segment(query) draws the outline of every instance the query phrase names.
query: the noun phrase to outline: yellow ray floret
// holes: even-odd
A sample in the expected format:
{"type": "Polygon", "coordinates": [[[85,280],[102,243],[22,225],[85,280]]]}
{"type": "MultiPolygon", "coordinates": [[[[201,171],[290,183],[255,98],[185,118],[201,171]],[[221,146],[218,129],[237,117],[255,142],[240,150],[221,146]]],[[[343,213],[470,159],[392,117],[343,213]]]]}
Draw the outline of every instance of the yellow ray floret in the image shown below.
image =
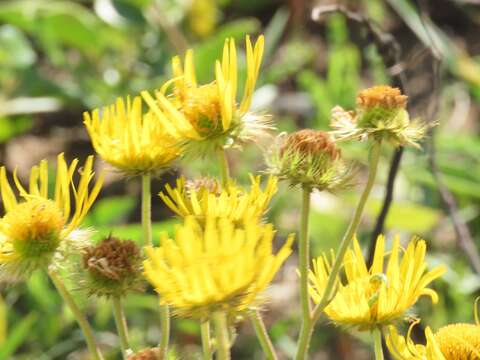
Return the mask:
{"type": "Polygon", "coordinates": [[[277,190],[277,185],[278,181],[276,177],[269,177],[264,190],[260,187],[261,180],[260,176],[250,176],[251,184],[249,192],[237,185],[230,183],[222,189],[220,185],[215,181],[187,184],[184,178],[177,179],[176,188],[173,188],[167,185],[164,192],[160,192],[159,195],[168,207],[178,215],[184,217],[191,215],[204,219],[208,217],[225,217],[236,223],[246,221],[256,221],[264,215],[267,210],[271,199],[277,190]]]}
{"type": "Polygon", "coordinates": [[[165,233],[161,238],[161,248],[147,248],[147,259],[144,263],[145,274],[160,296],[160,303],[171,305],[177,314],[188,317],[203,317],[214,311],[240,312],[244,310],[258,299],[259,294],[267,287],[286,258],[290,255],[294,235],[290,235],[285,244],[276,254],[272,253],[272,242],[275,235],[272,224],[262,225],[252,222],[242,227],[237,227],[227,218],[217,219],[209,217],[203,227],[194,217],[190,216],[185,219],[184,224],[176,228],[174,239],[170,239],[165,233]]]}
{"type": "Polygon", "coordinates": [[[386,342],[389,351],[395,360],[451,360],[444,357],[438,345],[430,328],[428,326],[425,330],[426,345],[419,344],[415,344],[411,338],[411,332],[413,328],[418,322],[416,322],[411,325],[406,337],[400,335],[394,326],[389,326],[387,331],[386,342]]]}
{"type": "MultiPolygon", "coordinates": [[[[415,239],[410,242],[402,257],[400,253],[401,249],[398,236],[394,238],[392,249],[389,253],[385,252],[385,238],[381,235],[377,240],[372,267],[368,268],[364,259],[357,239],[354,240],[353,248],[347,251],[343,264],[346,281],[343,283],[339,281],[338,290],[334,298],[325,310],[326,315],[338,325],[355,326],[362,330],[368,329],[389,324],[399,319],[417,302],[418,298],[424,295],[430,296],[435,304],[438,299],[436,292],[426,287],[445,272],[445,267],[440,266],[428,271],[425,261],[426,245],[425,241],[415,239]],[[383,259],[389,255],[388,263],[383,259]]],[[[327,281],[330,270],[331,263],[325,256],[314,260],[314,271],[310,273],[310,292],[314,301],[318,303],[322,297],[327,281]]]]}
{"type": "Polygon", "coordinates": [[[192,49],[187,51],[183,67],[179,57],[173,57],[172,62],[173,74],[174,78],[166,83],[161,89],[156,91],[153,98],[146,90],[141,93],[152,111],[170,134],[186,141],[199,141],[207,139],[220,138],[231,135],[232,131],[241,131],[247,120],[243,118],[250,108],[251,102],[262,59],[264,46],[264,37],[260,35],[254,47],[247,35],[246,42],[247,76],[244,86],[244,92],[241,101],[237,104],[237,57],[234,38],[227,39],[224,46],[222,60],[218,60],[215,65],[215,81],[205,85],[197,85],[192,49]],[[166,93],[170,85],[174,85],[172,93],[168,97],[166,93]]]}
{"type": "Polygon", "coordinates": [[[72,234],[87,214],[99,192],[103,181],[102,175],[90,189],[90,184],[94,176],[93,167],[93,156],[89,156],[81,169],[81,175],[76,186],[73,179],[78,163],[77,158],[69,165],[65,162],[64,154],[59,154],[57,160],[57,167],[53,194],[49,194],[49,179],[48,164],[46,160],[42,160],[39,165],[32,167],[28,186],[24,187],[19,180],[15,171],[13,175],[14,188],[7,178],[5,166],[0,168],[0,192],[6,214],[0,221],[0,277],[10,276],[14,277],[48,264],[54,254],[64,241],[70,240],[72,234]]]}
{"type": "Polygon", "coordinates": [[[96,109],[91,112],[84,112],[84,123],[90,136],[93,146],[98,154],[107,162],[124,172],[134,174],[157,172],[170,166],[172,162],[179,156],[179,150],[176,144],[177,140],[172,137],[163,127],[162,123],[151,113],[143,114],[142,109],[142,99],[138,96],[131,101],[128,97],[126,102],[121,98],[117,99],[116,103],[102,109],[96,109]]]}

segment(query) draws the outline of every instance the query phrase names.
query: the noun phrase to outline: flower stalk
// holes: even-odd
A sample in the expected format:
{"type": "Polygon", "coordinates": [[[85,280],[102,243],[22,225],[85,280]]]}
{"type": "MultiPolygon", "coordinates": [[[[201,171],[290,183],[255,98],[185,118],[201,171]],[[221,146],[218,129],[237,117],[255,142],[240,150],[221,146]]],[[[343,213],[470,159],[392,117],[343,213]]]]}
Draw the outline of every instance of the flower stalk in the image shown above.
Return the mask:
{"type": "Polygon", "coordinates": [[[311,336],[314,326],[323,312],[325,308],[333,298],[335,291],[335,287],[339,271],[343,262],[344,256],[351,244],[360,222],[362,214],[370,193],[375,181],[381,152],[381,140],[374,141],[370,152],[369,167],[369,172],[368,179],[357,206],[354,213],[352,220],[342,240],[329,277],[328,282],[321,300],[315,308],[310,322],[308,328],[302,329],[299,340],[296,358],[298,360],[306,359],[311,336]]]}
{"type": "Polygon", "coordinates": [[[224,186],[228,185],[229,177],[230,179],[229,168],[228,160],[227,158],[225,149],[221,148],[218,149],[218,154],[220,167],[222,183],[224,186]]]}
{"type": "Polygon", "coordinates": [[[122,351],[123,358],[127,358],[129,349],[130,349],[128,337],[128,329],[126,319],[122,305],[120,297],[113,297],[112,300],[114,317],[118,334],[122,351]]]}
{"type": "Polygon", "coordinates": [[[264,353],[267,360],[278,360],[275,350],[261,316],[259,310],[254,310],[249,313],[249,316],[255,329],[256,335],[259,340],[264,353]]]}
{"type": "MultiPolygon", "coordinates": [[[[144,244],[150,247],[153,247],[152,236],[151,205],[151,173],[146,173],[142,175],[142,228],[143,230],[144,244]]],[[[159,346],[163,358],[167,358],[169,340],[170,326],[170,313],[168,305],[161,305],[159,310],[160,314],[161,336],[159,346]]]]}
{"type": "Polygon", "coordinates": [[[54,270],[48,270],[48,274],[52,282],[64,301],[72,312],[75,318],[83,333],[90,353],[93,360],[103,360],[103,356],[100,351],[96,342],[93,331],[84,315],[76,303],[73,297],[67,289],[61,279],[58,275],[54,270]]]}
{"type": "Polygon", "coordinates": [[[382,342],[382,334],[380,330],[381,329],[375,328],[372,333],[374,340],[374,346],[375,360],[384,360],[382,342]]]}
{"type": "Polygon", "coordinates": [[[231,360],[230,348],[230,344],[228,328],[227,320],[225,312],[215,312],[212,316],[213,320],[217,346],[217,360],[231,360]]]}
{"type": "Polygon", "coordinates": [[[212,358],[212,347],[210,333],[210,321],[207,319],[203,319],[201,322],[201,334],[202,346],[203,354],[202,359],[205,360],[211,360],[212,358]]]}
{"type": "Polygon", "coordinates": [[[302,311],[302,323],[300,333],[300,341],[306,341],[308,338],[306,333],[311,326],[312,319],[311,316],[311,305],[308,292],[308,282],[309,260],[309,222],[310,204],[311,188],[307,186],[302,186],[302,201],[301,224],[299,243],[299,261],[300,283],[300,295],[302,311]]]}

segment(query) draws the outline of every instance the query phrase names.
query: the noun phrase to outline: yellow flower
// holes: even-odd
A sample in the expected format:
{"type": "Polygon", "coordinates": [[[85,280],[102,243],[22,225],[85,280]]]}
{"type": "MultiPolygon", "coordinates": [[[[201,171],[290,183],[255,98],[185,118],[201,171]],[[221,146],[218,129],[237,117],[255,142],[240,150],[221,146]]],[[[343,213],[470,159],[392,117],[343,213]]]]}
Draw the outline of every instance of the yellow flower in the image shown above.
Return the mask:
{"type": "Polygon", "coordinates": [[[395,360],[452,360],[457,358],[446,359],[442,353],[438,345],[430,328],[428,327],[425,329],[426,345],[415,344],[411,338],[411,332],[413,328],[418,322],[414,322],[411,326],[406,337],[400,336],[394,326],[389,326],[386,338],[386,343],[389,350],[395,360]]]}
{"type": "MultiPolygon", "coordinates": [[[[353,249],[348,249],[344,261],[345,284],[338,280],[338,290],[332,301],[325,309],[325,313],[331,320],[340,325],[355,326],[362,330],[368,330],[390,324],[402,317],[417,301],[419,297],[425,295],[430,296],[435,304],[438,300],[436,292],[431,289],[427,288],[428,284],[443,274],[445,270],[442,265],[427,272],[425,263],[426,243],[422,240],[412,240],[400,260],[400,240],[396,236],[384,271],[385,243],[384,237],[380,236],[377,241],[372,267],[368,269],[364,259],[357,238],[353,243],[353,249]]],[[[318,303],[322,297],[327,281],[331,266],[331,261],[324,255],[314,260],[313,269],[310,273],[310,293],[314,301],[318,303]]]]}
{"type": "Polygon", "coordinates": [[[426,126],[421,124],[418,120],[411,120],[406,109],[407,100],[407,96],[403,95],[398,88],[393,88],[389,86],[382,85],[369,88],[360,92],[357,98],[357,107],[356,111],[346,111],[342,108],[337,106],[332,109],[331,126],[333,129],[332,133],[338,140],[359,139],[364,139],[369,138],[377,141],[384,140],[396,146],[401,146],[410,145],[418,147],[418,141],[422,139],[425,134],[426,126]]]}
{"type": "Polygon", "coordinates": [[[467,324],[463,323],[448,325],[439,329],[434,335],[428,326],[425,331],[427,341],[425,345],[414,343],[411,338],[411,330],[415,323],[410,328],[406,337],[401,336],[393,326],[390,327],[386,337],[386,341],[388,349],[396,360],[480,360],[480,323],[477,310],[478,298],[475,307],[475,316],[476,324],[467,324]]]}
{"type": "Polygon", "coordinates": [[[213,149],[234,145],[237,140],[247,140],[269,128],[264,118],[249,113],[252,98],[262,59],[264,47],[264,37],[260,35],[254,47],[247,35],[246,43],[247,75],[242,100],[237,104],[237,57],[234,38],[226,39],[223,51],[222,61],[217,60],[215,66],[215,81],[204,85],[197,84],[192,50],[187,51],[183,68],[179,57],[174,57],[172,61],[173,73],[174,78],[169,81],[159,90],[155,91],[155,99],[146,91],[141,92],[143,97],[150,108],[165,128],[173,137],[181,139],[181,143],[186,146],[195,154],[202,154],[213,149]],[[167,96],[167,90],[173,83],[173,92],[167,96]],[[196,146],[192,150],[189,146],[196,146]]]}
{"type": "Polygon", "coordinates": [[[194,183],[186,183],[184,178],[177,179],[176,188],[173,189],[167,184],[164,192],[160,192],[159,195],[167,206],[178,215],[182,217],[193,215],[200,219],[204,219],[210,217],[225,217],[238,224],[247,221],[258,221],[266,212],[270,201],[277,190],[277,177],[269,177],[264,190],[260,187],[261,177],[250,176],[251,184],[250,191],[246,191],[233,183],[229,183],[223,190],[220,185],[214,180],[194,183]]]}
{"type": "Polygon", "coordinates": [[[84,112],[84,123],[90,136],[95,151],[107,162],[125,173],[134,175],[146,173],[155,173],[169,167],[173,161],[179,156],[179,150],[176,144],[177,140],[172,137],[165,131],[161,122],[151,113],[143,114],[142,109],[142,99],[138,96],[131,101],[128,97],[126,102],[121,98],[117,99],[116,103],[102,109],[95,109],[92,113],[84,112]]]}
{"type": "Polygon", "coordinates": [[[174,240],[168,238],[166,234],[161,235],[161,248],[147,248],[147,259],[144,263],[145,274],[160,296],[160,302],[171,306],[179,316],[199,318],[218,310],[233,313],[241,312],[259,299],[259,294],[267,287],[282,264],[291,252],[291,245],[294,239],[292,234],[277,254],[272,254],[272,242],[275,235],[272,224],[260,225],[253,221],[242,227],[236,227],[231,220],[224,218],[217,219],[212,217],[207,218],[204,228],[193,216],[187,216],[183,225],[176,228],[174,240]]]}
{"type": "Polygon", "coordinates": [[[89,185],[94,175],[93,170],[93,156],[89,156],[81,170],[81,174],[78,184],[74,186],[73,179],[74,173],[78,163],[76,159],[68,166],[62,153],[57,157],[57,169],[53,196],[49,196],[48,185],[49,187],[48,164],[46,160],[41,161],[39,165],[32,168],[28,188],[23,187],[14,172],[13,178],[21,200],[17,198],[7,178],[5,166],[0,168],[0,191],[6,214],[0,221],[0,278],[12,278],[25,277],[38,268],[50,265],[54,257],[61,257],[79,241],[84,240],[87,234],[77,229],[91,207],[101,188],[103,177],[99,178],[90,191],[89,185]]]}

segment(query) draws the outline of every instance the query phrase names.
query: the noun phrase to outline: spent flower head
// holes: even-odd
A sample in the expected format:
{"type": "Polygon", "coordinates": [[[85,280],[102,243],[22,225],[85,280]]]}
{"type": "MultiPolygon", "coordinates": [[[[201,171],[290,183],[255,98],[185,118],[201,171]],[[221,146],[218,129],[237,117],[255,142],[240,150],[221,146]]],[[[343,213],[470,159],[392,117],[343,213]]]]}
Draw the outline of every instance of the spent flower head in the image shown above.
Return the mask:
{"type": "Polygon", "coordinates": [[[172,162],[180,155],[180,149],[176,146],[177,140],[164,129],[162,123],[151,113],[143,113],[141,97],[137,96],[132,100],[128,97],[125,103],[123,98],[118,98],[115,104],[99,109],[84,113],[84,122],[95,150],[101,157],[105,161],[121,171],[129,175],[136,175],[146,173],[158,173],[171,166],[172,162]]]}
{"type": "Polygon", "coordinates": [[[249,191],[231,181],[226,185],[222,187],[215,179],[202,179],[190,182],[186,182],[184,178],[178,178],[175,189],[167,184],[164,192],[160,192],[159,195],[167,206],[178,215],[182,217],[193,215],[199,220],[204,220],[209,217],[225,217],[238,224],[248,221],[256,221],[260,220],[267,210],[271,199],[277,190],[277,178],[272,176],[269,177],[264,189],[261,188],[261,176],[250,176],[251,185],[249,191]]]}
{"type": "Polygon", "coordinates": [[[411,120],[406,108],[407,102],[407,96],[403,95],[398,88],[394,88],[389,86],[382,85],[362,90],[357,97],[357,107],[355,111],[347,111],[342,108],[337,106],[332,109],[331,121],[332,133],[337,140],[360,139],[371,139],[375,141],[385,141],[397,146],[401,146],[410,145],[418,147],[418,142],[424,137],[426,129],[426,125],[417,120],[411,120]]]}
{"type": "Polygon", "coordinates": [[[292,186],[300,185],[321,190],[335,191],[347,186],[350,179],[350,169],[347,168],[341,158],[341,152],[329,134],[326,132],[308,129],[303,129],[290,134],[280,134],[267,157],[267,162],[270,172],[282,179],[289,181],[292,186]]]}
{"type": "Polygon", "coordinates": [[[174,77],[159,90],[155,91],[155,99],[146,91],[141,92],[143,97],[150,107],[151,111],[173,137],[177,138],[189,154],[202,156],[217,149],[238,145],[244,141],[253,139],[262,134],[271,127],[268,117],[254,114],[249,111],[257,78],[259,73],[264,47],[264,37],[260,35],[254,47],[247,35],[246,42],[247,75],[242,100],[237,104],[238,81],[237,56],[234,39],[230,38],[225,41],[222,60],[217,60],[215,66],[215,81],[204,85],[197,84],[192,50],[187,50],[183,67],[179,57],[173,57],[172,64],[174,77]],[[173,84],[173,89],[169,95],[168,90],[173,84]]]}
{"type": "Polygon", "coordinates": [[[58,265],[58,262],[75,250],[80,248],[88,236],[89,232],[78,228],[99,193],[104,177],[99,178],[91,189],[88,189],[93,177],[93,156],[89,156],[81,169],[79,182],[76,186],[73,179],[78,163],[76,159],[68,166],[63,154],[59,154],[57,160],[57,169],[53,196],[48,192],[49,180],[48,162],[43,159],[38,166],[34,166],[31,170],[28,189],[22,186],[15,171],[13,178],[19,197],[15,193],[8,180],[5,167],[0,168],[0,191],[6,214],[0,221],[0,278],[7,279],[25,278],[29,276],[34,270],[52,265],[58,265]]]}
{"type": "MultiPolygon", "coordinates": [[[[395,237],[391,251],[386,254],[384,237],[380,236],[377,240],[372,266],[368,268],[364,259],[358,240],[354,238],[353,249],[348,250],[343,261],[345,282],[338,280],[338,290],[334,298],[324,310],[326,315],[336,324],[352,327],[356,327],[360,330],[369,330],[391,324],[402,318],[409,309],[417,302],[418,298],[424,295],[429,296],[435,304],[439,300],[435,291],[427,287],[433,280],[441,276],[445,271],[444,267],[440,266],[428,271],[425,261],[426,247],[425,241],[415,239],[410,242],[402,257],[399,256],[401,250],[399,237],[395,237]],[[384,259],[388,254],[389,259],[386,265],[384,259]]],[[[311,298],[317,304],[321,299],[325,289],[331,269],[332,261],[325,255],[313,261],[313,270],[309,274],[311,298]]]]}
{"type": "Polygon", "coordinates": [[[140,250],[136,244],[130,240],[122,240],[109,236],[94,246],[90,246],[84,249],[82,263],[84,270],[84,275],[82,281],[82,286],[90,295],[111,297],[109,296],[118,297],[125,296],[128,292],[142,290],[143,286],[142,271],[142,258],[140,250]]]}
{"type": "Polygon", "coordinates": [[[251,221],[238,228],[230,219],[209,217],[203,226],[192,216],[187,216],[183,225],[176,227],[174,239],[170,239],[166,234],[162,234],[160,248],[147,248],[147,259],[144,263],[145,275],[160,296],[160,303],[170,305],[175,313],[182,317],[203,318],[216,311],[225,311],[230,314],[234,315],[261,301],[260,294],[269,284],[280,267],[291,252],[293,235],[290,235],[286,242],[275,255],[272,251],[274,232],[272,224],[259,224],[255,221],[251,221]]]}

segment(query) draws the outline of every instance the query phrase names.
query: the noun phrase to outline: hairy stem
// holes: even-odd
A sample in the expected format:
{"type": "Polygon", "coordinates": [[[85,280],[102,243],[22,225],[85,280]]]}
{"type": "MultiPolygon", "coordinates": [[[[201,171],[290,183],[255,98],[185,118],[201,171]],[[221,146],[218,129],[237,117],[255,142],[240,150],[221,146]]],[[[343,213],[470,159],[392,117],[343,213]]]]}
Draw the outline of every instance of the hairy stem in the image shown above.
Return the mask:
{"type": "Polygon", "coordinates": [[[213,318],[217,349],[217,360],[231,360],[230,348],[230,344],[228,326],[225,312],[215,312],[212,316],[213,318]]]}
{"type": "Polygon", "coordinates": [[[123,356],[126,359],[128,355],[128,350],[130,349],[128,337],[128,329],[125,314],[122,305],[120,297],[112,297],[113,308],[113,312],[117,330],[119,338],[123,356]]]}
{"type": "Polygon", "coordinates": [[[219,162],[220,166],[222,182],[224,186],[228,184],[229,178],[229,167],[228,160],[227,158],[225,149],[219,147],[218,152],[219,162]]]}
{"type": "Polygon", "coordinates": [[[374,340],[374,344],[375,360],[384,360],[382,342],[382,334],[380,330],[381,329],[374,329],[372,333],[374,340]]]}
{"type": "MultiPolygon", "coordinates": [[[[152,237],[151,203],[151,173],[144,173],[142,177],[142,224],[144,244],[148,246],[153,246],[152,237]]],[[[159,344],[162,358],[166,359],[168,351],[170,327],[170,317],[168,305],[160,305],[159,311],[160,313],[161,338],[159,344]]]]}
{"type": "Polygon", "coordinates": [[[55,271],[49,269],[48,273],[49,277],[64,301],[72,312],[76,320],[82,331],[84,336],[90,353],[93,360],[103,360],[103,356],[100,351],[96,342],[93,331],[84,315],[76,303],[73,297],[67,289],[61,279],[55,271]]]}
{"type": "Polygon", "coordinates": [[[297,360],[302,360],[306,359],[311,336],[315,324],[325,308],[330,302],[334,295],[337,278],[342,265],[345,254],[351,244],[360,222],[363,211],[370,193],[375,181],[377,172],[381,149],[381,141],[375,141],[370,153],[369,166],[369,172],[368,179],[357,206],[350,224],[341,242],[333,265],[322,297],[320,301],[314,310],[312,319],[308,328],[301,332],[296,357],[297,360]]]}
{"type": "Polygon", "coordinates": [[[207,319],[203,319],[201,322],[201,337],[202,343],[203,355],[202,359],[205,360],[211,360],[212,358],[212,350],[210,334],[210,321],[207,319]]]}
{"type": "Polygon", "coordinates": [[[255,329],[257,337],[258,338],[264,352],[265,356],[267,360],[277,360],[277,356],[273,345],[270,339],[259,310],[254,310],[249,313],[249,316],[255,329]]]}

